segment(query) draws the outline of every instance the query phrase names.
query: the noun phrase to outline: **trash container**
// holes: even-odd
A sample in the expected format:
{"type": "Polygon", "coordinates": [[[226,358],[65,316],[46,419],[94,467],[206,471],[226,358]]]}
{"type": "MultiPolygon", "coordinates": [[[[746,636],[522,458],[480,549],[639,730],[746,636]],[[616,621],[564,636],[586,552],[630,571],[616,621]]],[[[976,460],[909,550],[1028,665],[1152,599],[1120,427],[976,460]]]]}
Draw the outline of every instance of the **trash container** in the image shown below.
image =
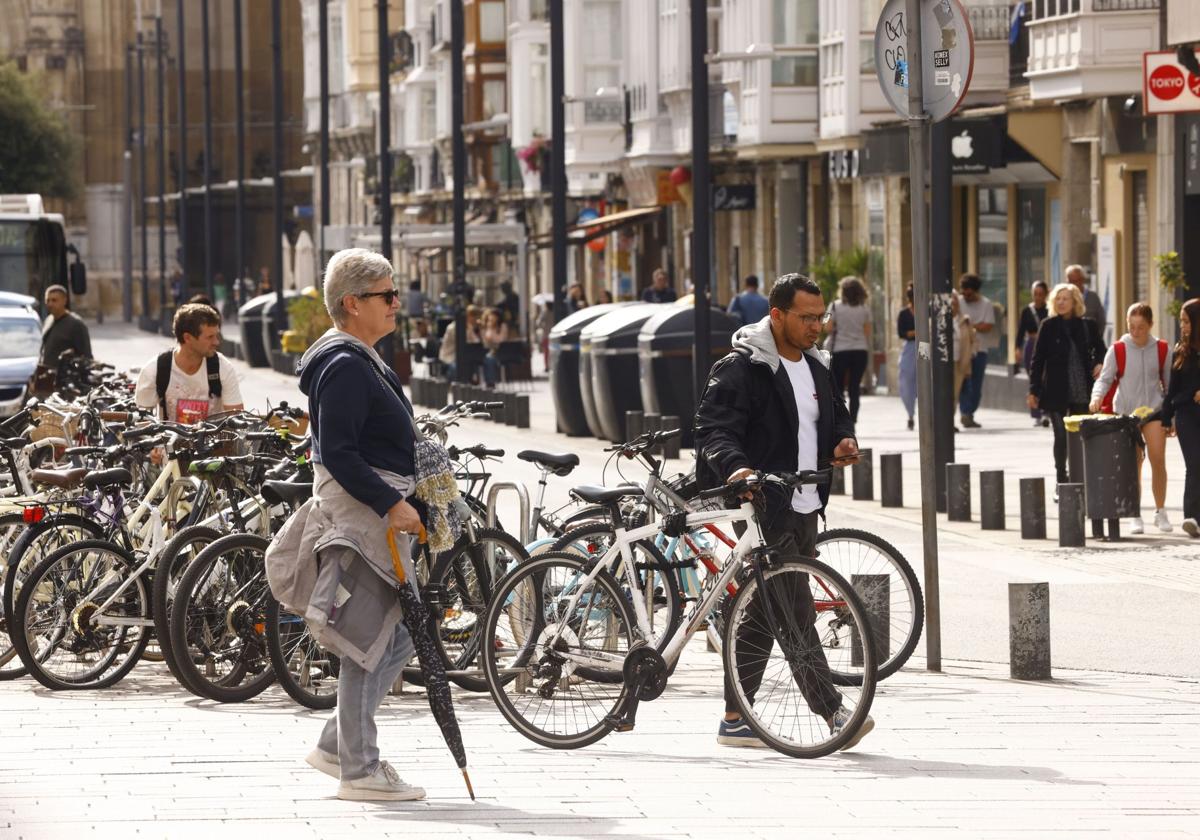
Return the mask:
{"type": "MultiPolygon", "coordinates": [[[[673,307],[667,311],[658,313],[643,325],[638,338],[639,380],[644,411],[680,418],[683,447],[693,446],[693,424],[696,406],[694,353],[695,331],[695,311],[693,307],[673,307]]],[[[740,319],[720,309],[712,308],[710,317],[711,353],[710,365],[730,352],[733,333],[743,325],[740,319]]]]}
{"type": "Polygon", "coordinates": [[[636,303],[610,313],[590,324],[582,333],[581,344],[590,344],[590,369],[591,387],[598,424],[597,436],[613,441],[624,440],[625,415],[627,411],[643,409],[640,389],[636,385],[638,374],[638,336],[645,322],[667,309],[676,309],[673,305],[636,303]]]}
{"type": "Polygon", "coordinates": [[[580,388],[580,335],[584,328],[606,314],[627,304],[602,304],[585,308],[565,317],[554,326],[548,337],[551,394],[554,399],[558,430],[572,436],[586,436],[590,434],[584,410],[580,388]]]}
{"type": "Polygon", "coordinates": [[[1138,472],[1138,449],[1144,445],[1138,418],[1124,415],[1095,415],[1079,420],[1079,434],[1083,442],[1085,487],[1087,516],[1094,520],[1109,520],[1140,516],[1140,484],[1138,472]]]}
{"type": "MultiPolygon", "coordinates": [[[[288,328],[289,320],[287,306],[290,301],[300,295],[299,290],[287,289],[283,291],[282,300],[276,300],[274,294],[268,295],[269,300],[264,308],[261,323],[261,339],[265,351],[268,357],[268,364],[274,365],[273,358],[281,354],[280,331],[288,328]],[[280,329],[276,329],[276,324],[280,324],[280,329]]],[[[294,373],[294,368],[285,372],[294,373]]]]}
{"type": "Polygon", "coordinates": [[[274,301],[275,295],[271,293],[253,297],[240,307],[238,313],[243,359],[252,367],[269,367],[271,363],[264,340],[263,322],[268,305],[274,301]]]}

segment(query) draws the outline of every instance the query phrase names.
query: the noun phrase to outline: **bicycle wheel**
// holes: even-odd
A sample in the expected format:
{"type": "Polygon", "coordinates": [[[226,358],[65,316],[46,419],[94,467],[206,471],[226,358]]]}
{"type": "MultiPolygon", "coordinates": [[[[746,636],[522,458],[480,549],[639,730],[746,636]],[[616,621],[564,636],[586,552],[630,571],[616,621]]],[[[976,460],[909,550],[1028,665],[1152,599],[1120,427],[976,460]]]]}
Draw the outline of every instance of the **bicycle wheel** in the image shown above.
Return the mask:
{"type": "MultiPolygon", "coordinates": [[[[863,602],[872,621],[879,661],[876,678],[883,679],[893,674],[906,663],[916,647],[923,630],[924,608],[921,586],[914,571],[897,549],[883,539],[867,532],[855,529],[830,529],[819,534],[816,544],[819,558],[849,581],[863,602]]],[[[847,624],[837,630],[844,636],[858,632],[854,625],[847,624]]],[[[840,675],[846,680],[856,679],[854,673],[840,675]]]]}
{"type": "Polygon", "coordinates": [[[285,692],[304,707],[317,710],[327,710],[336,707],[340,661],[338,657],[318,644],[301,617],[284,608],[272,596],[268,603],[266,614],[267,647],[275,675],[285,692]]]}
{"type": "Polygon", "coordinates": [[[152,599],[155,633],[163,659],[176,680],[182,682],[179,670],[170,641],[169,613],[180,578],[188,566],[203,549],[222,536],[221,532],[213,528],[198,525],[184,527],[167,543],[157,561],[152,592],[152,599]]]}
{"type": "Polygon", "coordinates": [[[837,751],[854,737],[868,714],[874,694],[876,658],[870,635],[855,635],[848,644],[828,626],[841,614],[850,615],[859,627],[869,627],[869,619],[859,598],[842,576],[816,560],[787,560],[766,564],[745,576],[730,605],[723,651],[725,673],[731,676],[734,698],[743,719],[766,744],[788,756],[813,759],[837,751]],[[850,722],[836,735],[831,734],[828,719],[841,707],[851,711],[850,722]],[[857,675],[857,680],[838,691],[831,673],[835,668],[841,673],[857,675]],[[806,621],[809,600],[815,607],[806,621]]]}
{"type": "Polygon", "coordinates": [[[266,646],[266,610],[270,596],[263,560],[268,541],[256,535],[233,534],[214,541],[196,557],[180,578],[169,616],[171,645],[184,687],[200,696],[220,702],[240,702],[257,696],[273,682],[274,676],[266,646]]]}
{"type": "Polygon", "coordinates": [[[609,718],[625,701],[626,689],[622,676],[623,659],[638,638],[629,602],[617,581],[604,569],[590,584],[585,580],[593,565],[576,554],[550,551],[514,569],[498,583],[487,612],[482,658],[487,685],[502,715],[520,734],[545,747],[568,749],[582,747],[602,739],[611,729],[609,718]]]}
{"type": "MultiPolygon", "coordinates": [[[[481,670],[465,672],[478,667],[477,660],[482,638],[479,632],[496,582],[505,572],[528,560],[529,556],[518,540],[505,532],[492,529],[477,529],[473,541],[465,533],[452,549],[437,557],[424,590],[431,607],[430,613],[437,631],[433,637],[451,681],[468,690],[482,692],[489,689],[481,670]]],[[[419,668],[409,668],[404,670],[406,681],[419,674],[419,668]]]]}
{"type": "MultiPolygon", "coordinates": [[[[656,546],[648,539],[630,545],[643,604],[649,623],[650,633],[646,641],[660,653],[683,618],[683,598],[676,571],[656,546]]],[[[592,522],[569,531],[552,544],[551,550],[574,552],[586,557],[598,559],[612,546],[615,536],[610,522],[592,522]]],[[[627,597],[632,598],[632,593],[624,584],[624,577],[619,571],[619,565],[615,564],[610,570],[626,592],[627,597]]]]}
{"type": "Polygon", "coordinates": [[[24,665],[39,683],[53,690],[109,687],[119,681],[133,668],[149,641],[151,620],[149,591],[143,576],[131,579],[137,566],[135,558],[118,545],[97,539],[62,547],[40,562],[30,573],[14,603],[13,643],[24,665]]]}
{"type": "Polygon", "coordinates": [[[24,581],[37,564],[61,547],[87,539],[102,539],[105,535],[105,529],[97,523],[76,514],[58,514],[33,525],[28,526],[18,535],[7,555],[2,590],[3,615],[0,619],[3,630],[0,641],[0,681],[16,679],[25,675],[27,670],[18,657],[12,643],[10,629],[13,625],[15,599],[24,581]]]}
{"type": "MultiPolygon", "coordinates": [[[[0,515],[0,593],[2,589],[8,561],[14,547],[27,526],[22,512],[10,512],[0,515]]],[[[24,675],[26,671],[9,639],[7,623],[0,612],[0,681],[14,679],[24,675]]]]}

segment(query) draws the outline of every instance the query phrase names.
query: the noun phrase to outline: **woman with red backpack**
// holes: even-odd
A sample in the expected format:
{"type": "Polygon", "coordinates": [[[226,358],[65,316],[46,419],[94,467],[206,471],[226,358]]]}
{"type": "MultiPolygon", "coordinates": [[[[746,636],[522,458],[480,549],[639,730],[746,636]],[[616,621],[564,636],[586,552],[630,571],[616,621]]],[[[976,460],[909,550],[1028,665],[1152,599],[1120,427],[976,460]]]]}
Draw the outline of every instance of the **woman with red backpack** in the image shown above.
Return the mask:
{"type": "MultiPolygon", "coordinates": [[[[1127,312],[1127,332],[1107,350],[1101,374],[1092,387],[1090,411],[1131,415],[1140,408],[1155,412],[1161,408],[1166,387],[1169,346],[1167,342],[1152,335],[1153,311],[1148,303],[1138,302],[1130,306],[1127,312]]],[[[1154,525],[1162,532],[1169,532],[1173,529],[1164,509],[1167,489],[1166,454],[1166,431],[1155,413],[1153,418],[1141,426],[1152,471],[1152,488],[1155,505],[1154,525]]],[[[1133,519],[1130,534],[1144,534],[1144,523],[1139,515],[1133,519]]],[[[1139,477],[1144,454],[1139,450],[1139,477]]]]}

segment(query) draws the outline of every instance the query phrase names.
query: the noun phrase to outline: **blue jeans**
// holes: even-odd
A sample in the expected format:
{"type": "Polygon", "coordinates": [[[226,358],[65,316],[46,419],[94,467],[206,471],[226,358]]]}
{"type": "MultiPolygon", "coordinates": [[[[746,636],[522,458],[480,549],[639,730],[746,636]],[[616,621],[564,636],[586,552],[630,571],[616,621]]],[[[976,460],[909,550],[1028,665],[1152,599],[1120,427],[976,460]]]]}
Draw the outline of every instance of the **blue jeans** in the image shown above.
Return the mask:
{"type": "Polygon", "coordinates": [[[914,416],[917,396],[917,369],[916,365],[917,349],[915,340],[904,341],[898,364],[898,376],[899,394],[908,416],[911,420],[914,416]]]}
{"type": "Polygon", "coordinates": [[[319,748],[326,753],[339,755],[341,780],[346,781],[370,776],[378,768],[379,758],[375,714],[403,668],[413,654],[413,645],[408,631],[402,622],[397,622],[393,635],[379,664],[373,672],[368,672],[346,657],[341,658],[337,692],[337,707],[335,715],[328,720],[318,741],[319,748]]]}
{"type": "Polygon", "coordinates": [[[973,416],[981,403],[983,386],[988,359],[987,351],[976,352],[971,361],[971,373],[969,378],[964,382],[960,392],[959,407],[960,414],[966,416],[973,416]]]}
{"type": "Polygon", "coordinates": [[[485,384],[490,387],[495,385],[500,378],[501,374],[501,366],[497,357],[490,353],[483,357],[482,371],[485,384]]]}

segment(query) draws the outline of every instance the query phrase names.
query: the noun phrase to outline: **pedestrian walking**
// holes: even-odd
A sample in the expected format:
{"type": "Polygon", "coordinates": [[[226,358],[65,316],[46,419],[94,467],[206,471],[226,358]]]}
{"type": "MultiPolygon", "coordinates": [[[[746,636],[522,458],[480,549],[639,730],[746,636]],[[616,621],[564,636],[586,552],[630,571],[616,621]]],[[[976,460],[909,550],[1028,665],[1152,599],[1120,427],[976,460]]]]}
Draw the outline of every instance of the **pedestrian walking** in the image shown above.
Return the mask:
{"type": "Polygon", "coordinates": [[[766,297],[759,292],[759,281],[757,275],[749,275],[744,280],[743,291],[736,295],[729,305],[728,312],[738,317],[744,325],[758,322],[768,315],[770,306],[766,297]]]}
{"type": "Polygon", "coordinates": [[[839,397],[843,399],[849,391],[849,410],[852,421],[856,422],[859,410],[862,379],[867,368],[872,329],[870,308],[867,304],[869,294],[865,285],[857,276],[846,276],[839,283],[839,299],[829,303],[828,337],[823,348],[831,353],[834,382],[839,397]]]}
{"type": "Polygon", "coordinates": [[[913,287],[910,283],[905,292],[905,305],[897,315],[897,332],[902,345],[898,366],[898,376],[899,394],[907,414],[907,427],[910,431],[914,429],[914,418],[917,395],[917,362],[914,299],[913,287]]]}
{"type": "Polygon", "coordinates": [[[1163,403],[1162,422],[1169,435],[1178,437],[1185,464],[1185,479],[1182,528],[1191,538],[1200,538],[1200,298],[1193,298],[1184,304],[1181,311],[1179,337],[1172,360],[1170,382],[1163,403]]]}
{"type": "Polygon", "coordinates": [[[1095,322],[1084,316],[1083,297],[1076,286],[1064,282],[1051,291],[1050,301],[1051,315],[1042,323],[1034,350],[1027,403],[1030,408],[1039,408],[1049,414],[1054,436],[1053,449],[1057,484],[1068,482],[1067,461],[1067,440],[1063,417],[1087,412],[1093,379],[1100,373],[1105,349],[1095,322]]]}
{"type": "MultiPolygon", "coordinates": [[[[1048,284],[1041,280],[1034,282],[1031,289],[1032,301],[1021,312],[1018,322],[1018,327],[1015,344],[1016,357],[1028,375],[1030,371],[1034,347],[1041,324],[1048,316],[1047,300],[1049,289],[1048,284]]],[[[1029,409],[1035,426],[1048,426],[1049,421],[1040,409],[1029,409]]]]}
{"type": "Polygon", "coordinates": [[[482,367],[484,380],[487,387],[494,388],[501,375],[501,365],[498,354],[501,345],[510,340],[510,329],[499,309],[489,309],[484,313],[480,334],[480,338],[485,350],[482,367]]]}
{"type": "MultiPolygon", "coordinates": [[[[1167,489],[1166,452],[1166,433],[1158,413],[1163,403],[1169,347],[1167,342],[1152,335],[1153,309],[1145,301],[1130,305],[1127,315],[1128,332],[1107,349],[1100,375],[1093,385],[1089,409],[1092,413],[1103,412],[1146,417],[1141,426],[1145,449],[1138,448],[1139,487],[1143,462],[1148,456],[1151,466],[1153,495],[1155,503],[1154,525],[1162,532],[1169,532],[1173,529],[1164,509],[1167,489]]],[[[1143,534],[1145,527],[1140,515],[1132,519],[1129,534],[1143,534]]]]}
{"type": "MultiPolygon", "coordinates": [[[[703,488],[737,481],[757,470],[788,471],[811,470],[836,458],[854,459],[858,452],[853,423],[833,381],[825,354],[815,347],[828,318],[819,286],[799,273],[780,276],[771,289],[769,319],[741,327],[733,337],[733,351],[713,366],[696,414],[697,476],[703,488]]],[[[818,520],[828,501],[828,486],[805,485],[790,494],[767,487],[762,520],[765,538],[785,556],[814,557],[818,520]]],[[[828,665],[814,627],[815,607],[808,587],[800,587],[793,605],[810,658],[797,671],[797,683],[811,711],[823,718],[835,736],[851,719],[832,681],[828,665]]],[[[764,746],[738,714],[732,681],[735,677],[746,687],[762,674],[740,673],[725,676],[726,713],[718,728],[718,744],[733,746],[764,746]]],[[[746,638],[747,646],[758,643],[769,653],[775,639],[767,632],[758,638],[746,638]]],[[[846,748],[856,745],[875,725],[869,716],[846,748]]],[[[756,604],[749,609],[761,613],[762,607],[756,604]]],[[[753,637],[753,628],[739,631],[753,637]]]]}
{"type": "Polygon", "coordinates": [[[996,324],[995,308],[991,300],[981,294],[982,280],[978,275],[967,273],[960,278],[960,306],[963,317],[969,320],[975,334],[975,346],[971,356],[969,377],[963,383],[959,397],[960,423],[965,428],[981,428],[974,416],[981,403],[989,355],[989,351],[999,346],[999,335],[995,328],[996,324]]]}
{"type": "Polygon", "coordinates": [[[568,287],[565,299],[565,308],[567,314],[571,314],[579,310],[587,307],[588,303],[585,297],[582,284],[577,282],[572,284],[568,287]]]}
{"type": "Polygon", "coordinates": [[[405,315],[412,322],[417,322],[425,318],[427,311],[432,305],[428,296],[422,289],[421,280],[410,281],[406,297],[405,315]]]}
{"type": "Polygon", "coordinates": [[[42,343],[39,363],[52,371],[56,371],[62,354],[69,350],[78,358],[92,359],[89,329],[83,319],[70,310],[67,289],[60,285],[51,285],[45,290],[44,299],[47,315],[42,326],[42,343]]]}
{"type": "MultiPolygon", "coordinates": [[[[976,331],[963,310],[961,296],[956,293],[951,293],[951,304],[954,344],[954,400],[956,404],[960,398],[963,386],[969,378],[977,344],[976,331]]],[[[960,430],[955,426],[955,432],[960,430]]]]}
{"type": "Polygon", "coordinates": [[[513,334],[518,334],[520,330],[520,298],[510,281],[504,280],[499,285],[499,290],[502,296],[496,306],[504,323],[508,325],[513,334]]]}
{"type": "MultiPolygon", "coordinates": [[[[394,331],[400,293],[393,285],[393,267],[384,257],[363,249],[348,249],[333,255],[325,271],[324,301],[334,325],[301,357],[300,390],[309,398],[314,464],[313,500],[301,509],[308,519],[288,524],[304,533],[295,553],[295,579],[304,578],[291,592],[274,594],[316,623],[318,640],[340,656],[336,711],[323,728],[316,746],[305,759],[312,767],[340,781],[336,796],[345,800],[418,800],[426,795],[421,788],[405,783],[391,764],[380,758],[375,717],[383,700],[415,649],[396,592],[398,585],[387,535],[390,527],[401,561],[410,561],[411,541],[401,535],[420,532],[421,516],[409,499],[414,491],[416,435],[410,403],[397,376],[372,348],[377,341],[394,331]]],[[[277,541],[290,545],[282,531],[277,541]]],[[[267,563],[280,562],[273,554],[267,563]]]]}
{"type": "Polygon", "coordinates": [[[1099,295],[1088,287],[1089,280],[1085,269],[1080,265],[1075,264],[1067,267],[1064,273],[1066,281],[1076,287],[1083,296],[1085,309],[1084,316],[1093,320],[1098,325],[1102,338],[1107,325],[1107,318],[1105,306],[1099,295]]]}
{"type": "Polygon", "coordinates": [[[641,298],[643,302],[654,303],[668,303],[677,301],[677,293],[669,284],[669,279],[666,271],[661,267],[654,270],[652,277],[652,284],[643,290],[641,298]]]}
{"type": "MultiPolygon", "coordinates": [[[[457,330],[456,321],[451,321],[447,327],[441,339],[438,355],[439,362],[446,366],[448,379],[457,380],[457,330]]],[[[481,338],[479,324],[480,308],[470,304],[465,310],[466,343],[470,345],[477,345],[481,343],[481,338]]],[[[468,379],[474,376],[473,368],[468,375],[468,379]]],[[[480,358],[472,353],[470,358],[480,358]]]]}

